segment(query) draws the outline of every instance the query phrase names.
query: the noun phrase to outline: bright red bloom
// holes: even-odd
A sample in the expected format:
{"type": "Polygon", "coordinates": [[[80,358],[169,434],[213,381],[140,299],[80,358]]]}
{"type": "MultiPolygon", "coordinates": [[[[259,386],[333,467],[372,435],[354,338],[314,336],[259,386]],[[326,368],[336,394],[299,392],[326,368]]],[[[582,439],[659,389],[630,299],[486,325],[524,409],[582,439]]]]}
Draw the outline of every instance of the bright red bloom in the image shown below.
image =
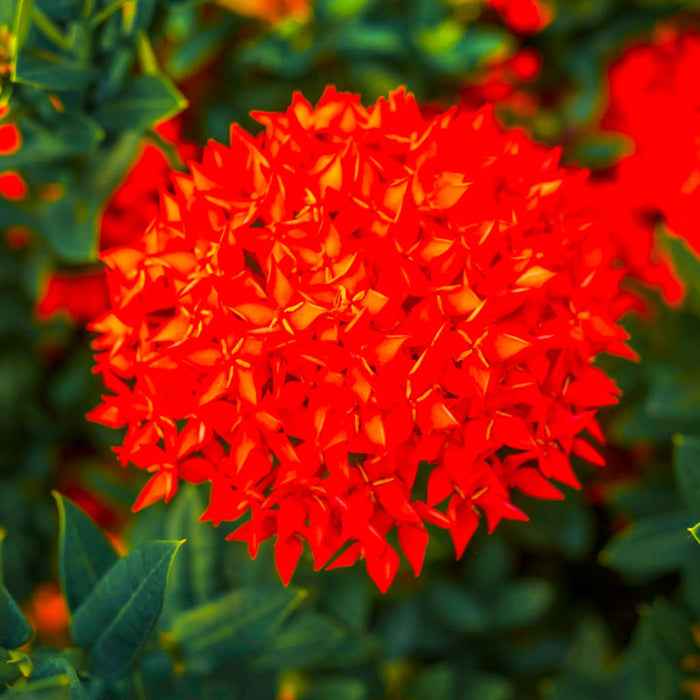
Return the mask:
{"type": "MultiPolygon", "coordinates": [[[[27,189],[26,184],[22,177],[16,172],[12,170],[6,170],[0,173],[0,196],[10,199],[22,199],[26,194],[27,189]]],[[[0,124],[0,166],[2,166],[2,156],[7,156],[16,152],[19,148],[21,144],[21,135],[15,123],[6,123],[0,124]]],[[[5,119],[9,113],[9,108],[3,105],[0,109],[0,120],[5,119]]],[[[0,44],[3,38],[0,35],[0,44]]]]}
{"type": "Polygon", "coordinates": [[[625,305],[607,233],[586,206],[585,174],[558,166],[558,154],[534,145],[522,131],[503,131],[488,108],[471,115],[451,110],[432,119],[423,118],[413,98],[400,91],[366,109],[355,96],[328,89],[315,108],[297,94],[287,112],[253,114],[266,129],[257,138],[232,125],[230,147],[210,141],[200,163],[190,163],[190,175],[173,175],[174,193],[163,193],[159,217],[136,242],[104,253],[113,309],[94,323],[97,370],[111,393],[89,417],[108,426],[128,428],[118,457],[152,473],[134,508],[174,496],[179,480],[211,483],[211,502],[203,517],[216,523],[246,518],[230,538],[247,541],[253,557],[261,541],[276,535],[275,553],[281,578],[288,582],[307,541],[317,568],[351,565],[361,556],[378,587],[388,589],[400,561],[386,535],[393,529],[416,574],[420,571],[428,538],[427,521],[450,530],[459,556],[482,519],[491,531],[502,518],[526,519],[509,499],[512,488],[543,499],[562,497],[551,481],[578,485],[569,460],[572,452],[599,465],[603,461],[582,435],[586,429],[599,438],[595,409],[616,402],[617,387],[591,362],[601,351],[630,355],[616,321],[625,305]],[[419,499],[415,485],[418,470],[427,472],[427,498],[419,499]]]}
{"type": "Polygon", "coordinates": [[[103,270],[91,270],[86,272],[71,273],[61,272],[53,272],[45,282],[42,295],[37,304],[36,310],[40,318],[51,318],[60,312],[65,313],[73,322],[82,323],[93,320],[109,308],[109,298],[103,270]]]}
{"type": "MultiPolygon", "coordinates": [[[[647,226],[650,230],[656,217],[662,216],[671,231],[684,238],[693,249],[700,254],[700,92],[694,88],[700,68],[700,33],[680,33],[674,30],[663,30],[652,44],[631,47],[611,68],[609,75],[609,106],[602,123],[605,128],[628,135],[635,143],[634,153],[619,163],[615,175],[637,217],[648,222],[647,226]]],[[[653,237],[653,231],[646,236],[653,237]]]]}
{"type": "Polygon", "coordinates": [[[20,148],[21,142],[21,135],[15,124],[0,124],[0,155],[10,155],[16,152],[20,148]]]}
{"type": "MultiPolygon", "coordinates": [[[[167,157],[155,144],[147,143],[142,148],[134,165],[107,204],[100,226],[100,249],[104,250],[133,242],[157,215],[160,191],[169,184],[171,167],[167,157]]],[[[109,308],[108,291],[102,266],[84,271],[54,272],[44,281],[37,304],[37,314],[42,318],[49,318],[63,312],[72,322],[81,323],[93,320],[109,308]]],[[[195,145],[181,140],[181,121],[176,119],[157,125],[156,132],[176,148],[179,155],[183,160],[196,156],[199,150],[195,145]]]]}
{"type": "Polygon", "coordinates": [[[12,200],[22,199],[25,197],[27,190],[26,184],[22,177],[15,171],[7,171],[0,174],[0,195],[12,200]]]}
{"type": "Polygon", "coordinates": [[[488,0],[488,4],[498,12],[507,26],[517,33],[528,34],[542,30],[552,21],[554,14],[552,7],[547,3],[540,0],[488,0]]]}

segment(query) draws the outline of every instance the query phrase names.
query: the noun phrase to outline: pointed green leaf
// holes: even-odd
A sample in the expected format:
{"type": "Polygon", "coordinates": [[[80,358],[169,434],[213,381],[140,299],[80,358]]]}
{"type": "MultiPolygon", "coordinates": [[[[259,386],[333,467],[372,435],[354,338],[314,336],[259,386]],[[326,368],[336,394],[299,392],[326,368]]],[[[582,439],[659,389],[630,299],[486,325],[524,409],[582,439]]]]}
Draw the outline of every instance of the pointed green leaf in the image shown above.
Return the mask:
{"type": "Polygon", "coordinates": [[[700,544],[700,522],[698,523],[697,524],[693,526],[688,528],[688,530],[692,535],[696,541],[700,544]]]}
{"type": "Polygon", "coordinates": [[[72,632],[73,639],[81,648],[89,650],[91,667],[98,674],[110,680],[117,680],[125,675],[148,639],[160,615],[168,574],[174,558],[183,542],[154,541],[141,544],[125,557],[117,562],[100,580],[94,590],[76,611],[73,619],[72,632]]]}
{"type": "Polygon", "coordinates": [[[682,497],[691,515],[700,515],[700,438],[685,436],[676,436],[674,440],[675,450],[675,457],[674,464],[677,483],[682,497]]]}
{"type": "Polygon", "coordinates": [[[31,626],[22,613],[17,603],[4,586],[0,584],[0,647],[4,647],[10,649],[15,649],[20,647],[30,640],[33,632],[31,626]]]}
{"type": "Polygon", "coordinates": [[[61,57],[44,53],[40,56],[23,53],[18,56],[14,71],[13,81],[34,87],[53,91],[80,90],[86,88],[99,75],[95,69],[86,67],[74,61],[70,61],[61,57]]]}
{"type": "Polygon", "coordinates": [[[688,556],[694,556],[693,543],[687,532],[687,515],[682,512],[647,517],[616,535],[606,546],[600,554],[600,559],[603,564],[625,575],[640,578],[647,578],[664,574],[679,568],[688,556]]]}
{"type": "Polygon", "coordinates": [[[175,115],[183,109],[187,104],[185,99],[169,79],[163,76],[143,75],[133,79],[116,95],[100,105],[94,116],[107,131],[145,130],[157,122],[175,115]]]}
{"type": "Polygon", "coordinates": [[[31,674],[31,678],[32,682],[49,679],[57,677],[63,677],[69,679],[70,700],[88,700],[81,683],[75,670],[68,660],[64,657],[57,655],[41,659],[34,667],[31,674]]]}
{"type": "Polygon", "coordinates": [[[104,535],[87,515],[71,501],[60,494],[54,492],[59,514],[59,575],[69,609],[74,613],[95,587],[100,579],[119,559],[117,553],[104,535]]]}
{"type": "Polygon", "coordinates": [[[175,618],[171,631],[179,644],[187,673],[198,674],[212,673],[234,659],[260,651],[273,635],[290,612],[306,596],[300,590],[273,585],[262,585],[255,588],[235,590],[211,602],[180,614],[175,618]]]}
{"type": "Polygon", "coordinates": [[[14,53],[13,58],[16,58],[17,54],[21,49],[25,43],[31,22],[31,17],[33,5],[32,0],[17,0],[15,11],[13,26],[13,34],[15,38],[14,43],[14,53]]]}
{"type": "Polygon", "coordinates": [[[56,116],[50,125],[34,120],[26,119],[22,120],[22,148],[12,154],[3,156],[3,168],[18,169],[45,164],[70,155],[81,155],[93,151],[105,135],[98,124],[84,114],[73,112],[66,112],[56,116]]]}

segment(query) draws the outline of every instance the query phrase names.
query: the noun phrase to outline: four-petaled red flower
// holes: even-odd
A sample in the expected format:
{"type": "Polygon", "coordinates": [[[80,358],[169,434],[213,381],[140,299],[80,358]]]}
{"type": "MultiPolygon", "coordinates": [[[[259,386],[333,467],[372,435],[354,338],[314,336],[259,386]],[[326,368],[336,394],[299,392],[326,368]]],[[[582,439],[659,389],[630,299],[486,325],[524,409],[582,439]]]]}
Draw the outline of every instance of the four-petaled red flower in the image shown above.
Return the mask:
{"type": "Polygon", "coordinates": [[[503,519],[527,519],[510,501],[512,488],[539,498],[561,498],[554,482],[578,486],[569,456],[603,463],[582,432],[601,438],[595,409],[616,402],[616,385],[592,362],[601,351],[630,355],[616,321],[626,304],[608,235],[586,206],[585,173],[561,168],[556,151],[547,152],[519,131],[503,131],[488,108],[469,114],[452,110],[425,120],[412,97],[401,90],[365,109],[356,96],[328,89],[315,107],[298,94],[285,113],[254,113],[265,131],[255,137],[233,124],[230,147],[211,141],[188,175],[173,174],[173,192],[163,192],[159,216],[136,242],[103,253],[113,309],[94,323],[96,366],[110,392],[89,417],[109,426],[128,428],[118,457],[152,473],[134,508],[174,496],[180,480],[211,484],[211,501],[202,519],[217,522],[242,520],[230,539],[246,540],[253,557],[261,541],[274,536],[279,576],[288,583],[307,542],[317,569],[351,565],[361,557],[380,590],[387,590],[399,567],[399,556],[386,537],[392,530],[416,574],[420,571],[428,538],[426,522],[449,529],[459,557],[482,518],[490,531],[503,519]],[[428,492],[418,496],[418,473],[428,492]]]}

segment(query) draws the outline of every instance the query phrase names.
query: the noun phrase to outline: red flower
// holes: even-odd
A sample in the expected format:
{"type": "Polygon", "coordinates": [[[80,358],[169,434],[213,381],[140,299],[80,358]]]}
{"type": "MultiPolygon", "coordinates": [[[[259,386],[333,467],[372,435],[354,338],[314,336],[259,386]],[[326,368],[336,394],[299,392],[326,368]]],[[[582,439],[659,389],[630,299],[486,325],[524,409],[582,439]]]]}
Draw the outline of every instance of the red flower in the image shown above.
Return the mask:
{"type": "MultiPolygon", "coordinates": [[[[104,250],[112,247],[131,243],[158,214],[159,192],[168,185],[171,167],[165,154],[154,144],[144,144],[136,162],[108,203],[100,225],[100,249],[104,250]]],[[[102,266],[78,272],[52,272],[44,282],[37,303],[37,312],[40,318],[50,318],[62,312],[73,322],[82,323],[93,320],[109,308],[108,292],[102,266]]],[[[156,132],[168,142],[175,146],[180,157],[184,160],[197,155],[198,147],[180,139],[181,124],[179,120],[171,120],[156,126],[156,132]]]]}
{"type": "Polygon", "coordinates": [[[488,0],[488,4],[500,14],[503,20],[513,31],[523,34],[530,34],[544,29],[553,19],[553,10],[550,5],[540,0],[488,0]]]}
{"type": "Polygon", "coordinates": [[[649,232],[645,237],[653,238],[653,221],[661,215],[673,233],[684,238],[693,249],[700,254],[700,92],[689,87],[696,84],[700,63],[700,33],[680,33],[674,30],[663,30],[652,44],[631,47],[611,68],[609,75],[609,106],[603,121],[603,127],[630,136],[636,146],[634,152],[617,166],[615,175],[638,219],[647,221],[649,232]]]}
{"type": "Polygon", "coordinates": [[[0,174],[0,196],[15,200],[22,199],[25,197],[27,189],[26,184],[21,176],[16,171],[7,171],[0,174]]]}
{"type": "Polygon", "coordinates": [[[37,304],[36,310],[40,318],[50,318],[59,313],[65,313],[69,319],[77,323],[82,323],[93,320],[109,308],[109,299],[103,270],[89,270],[91,271],[74,273],[56,272],[51,273],[44,285],[42,294],[37,304]]]}
{"type": "Polygon", "coordinates": [[[276,535],[275,553],[281,578],[288,582],[307,541],[317,568],[349,565],[362,557],[377,586],[386,591],[400,562],[386,535],[392,530],[417,575],[428,539],[426,522],[450,529],[458,556],[483,518],[491,531],[501,519],[526,519],[509,499],[512,488],[542,498],[562,497],[551,481],[578,485],[568,460],[572,452],[598,464],[603,460],[581,435],[587,429],[597,436],[596,408],[616,401],[617,387],[591,363],[601,351],[630,355],[616,321],[625,303],[607,233],[586,207],[584,174],[559,167],[558,154],[534,145],[522,131],[502,131],[487,108],[470,115],[449,111],[429,120],[422,117],[413,97],[399,91],[365,109],[357,97],[328,89],[315,108],[297,94],[287,112],[254,114],[266,131],[255,138],[234,124],[229,148],[211,141],[189,175],[173,175],[174,193],[163,192],[159,216],[136,242],[104,253],[113,309],[94,323],[97,368],[110,392],[89,417],[106,425],[128,429],[118,457],[153,474],[135,507],[174,497],[179,480],[211,483],[211,502],[203,517],[216,523],[246,518],[230,538],[247,541],[253,557],[261,541],[276,535]],[[418,471],[427,473],[427,498],[418,497],[415,484],[418,471]]]}
{"type": "MultiPolygon", "coordinates": [[[[26,184],[20,175],[16,172],[12,170],[6,170],[0,173],[0,196],[10,199],[22,199],[26,194],[26,184]]],[[[14,123],[4,123],[0,125],[0,157],[11,155],[17,151],[21,144],[21,135],[18,129],[14,123]]],[[[6,106],[0,106],[0,121],[5,119],[9,113],[9,108],[6,106]]],[[[0,62],[2,59],[2,29],[0,27],[0,62]]],[[[0,66],[0,76],[2,75],[1,64],[0,66]]]]}

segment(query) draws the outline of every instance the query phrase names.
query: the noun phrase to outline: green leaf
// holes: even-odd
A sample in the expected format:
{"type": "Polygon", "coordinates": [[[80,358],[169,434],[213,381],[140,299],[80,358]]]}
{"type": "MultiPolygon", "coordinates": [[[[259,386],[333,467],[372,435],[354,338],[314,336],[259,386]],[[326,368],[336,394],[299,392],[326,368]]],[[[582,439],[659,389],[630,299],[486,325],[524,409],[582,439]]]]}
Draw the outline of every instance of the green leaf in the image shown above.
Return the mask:
{"type": "Polygon", "coordinates": [[[73,700],[70,684],[70,680],[68,676],[62,675],[34,682],[26,683],[17,683],[3,696],[9,698],[19,698],[22,700],[73,700]]]}
{"type": "Polygon", "coordinates": [[[96,261],[96,252],[98,229],[99,202],[81,197],[77,192],[72,192],[62,199],[52,203],[43,210],[37,231],[50,246],[54,254],[61,260],[67,263],[78,264],[96,261]]]}
{"type": "Polygon", "coordinates": [[[171,633],[178,641],[187,673],[206,674],[214,672],[237,658],[260,651],[276,632],[283,621],[306,595],[298,589],[280,587],[276,585],[261,585],[254,588],[236,590],[222,596],[211,602],[180,614],[174,620],[171,633]]]}
{"type": "Polygon", "coordinates": [[[220,533],[215,528],[202,526],[199,517],[206,507],[206,502],[201,489],[189,484],[186,488],[181,488],[169,507],[165,528],[165,538],[170,539],[187,539],[188,545],[174,563],[166,596],[166,612],[178,612],[208,602],[219,592],[218,587],[221,563],[218,554],[222,538],[220,533]]]}
{"type": "Polygon", "coordinates": [[[640,578],[648,578],[664,574],[680,568],[687,556],[694,556],[693,543],[687,533],[687,516],[684,512],[661,515],[648,517],[625,529],[613,538],[600,553],[600,560],[605,565],[628,576],[640,578]]]}
{"type": "Polygon", "coordinates": [[[371,599],[370,582],[364,572],[345,569],[331,572],[326,576],[320,592],[326,609],[349,626],[355,629],[362,629],[366,628],[371,611],[371,599]]]}
{"type": "Polygon", "coordinates": [[[700,259],[684,239],[671,234],[662,224],[656,228],[655,236],[662,244],[665,250],[671,255],[674,266],[677,270],[680,278],[687,284],[687,303],[696,311],[700,311],[700,259]]]}
{"type": "Polygon", "coordinates": [[[260,657],[255,662],[255,668],[266,669],[281,669],[304,668],[316,664],[328,657],[345,636],[339,626],[323,615],[312,610],[297,615],[285,625],[281,631],[275,635],[260,657]]]}
{"type": "Polygon", "coordinates": [[[467,590],[464,585],[460,586],[447,581],[433,581],[428,590],[428,602],[435,622],[452,631],[464,633],[472,633],[481,631],[486,627],[489,621],[488,608],[474,594],[467,590]]]}
{"type": "Polygon", "coordinates": [[[34,667],[31,674],[32,681],[43,680],[58,677],[65,677],[69,678],[70,700],[88,700],[81,683],[75,670],[68,660],[64,657],[57,655],[41,659],[34,667]]]}
{"type": "Polygon", "coordinates": [[[160,615],[169,570],[182,542],[155,541],[141,544],[125,557],[115,563],[102,578],[89,596],[75,612],[72,627],[72,636],[78,646],[89,650],[91,666],[95,672],[110,680],[117,680],[125,675],[148,639],[160,615]]]}
{"type": "Polygon", "coordinates": [[[652,367],[651,378],[651,389],[647,398],[646,406],[649,413],[653,418],[674,421],[681,421],[696,424],[700,417],[700,370],[697,366],[683,367],[660,365],[652,367]]]}
{"type": "Polygon", "coordinates": [[[82,3],[78,0],[36,0],[35,5],[41,9],[47,16],[57,19],[71,20],[75,20],[80,18],[82,14],[82,3]]]}
{"type": "Polygon", "coordinates": [[[685,436],[677,436],[674,440],[675,450],[675,456],[674,463],[677,483],[682,497],[690,513],[695,515],[700,514],[700,438],[685,436]]]}
{"type": "Polygon", "coordinates": [[[94,150],[105,134],[98,124],[84,114],[72,112],[57,115],[50,125],[31,120],[24,119],[20,122],[23,142],[22,147],[17,152],[3,157],[3,169],[20,169],[32,166],[43,166],[47,163],[67,156],[86,154],[94,150]]]}
{"type": "Polygon", "coordinates": [[[684,697],[681,693],[681,684],[686,677],[680,663],[685,656],[698,654],[691,636],[691,625],[686,611],[674,607],[666,601],[660,600],[650,606],[645,606],[640,609],[640,621],[635,628],[630,647],[625,659],[621,674],[625,693],[616,697],[626,697],[644,700],[674,699],[684,697]]]}
{"type": "Polygon", "coordinates": [[[12,57],[16,59],[18,53],[24,45],[28,34],[31,23],[31,17],[33,5],[32,0],[17,0],[13,24],[13,34],[15,39],[14,44],[14,51],[12,57]]]}
{"type": "Polygon", "coordinates": [[[688,530],[692,535],[696,541],[700,544],[700,522],[698,523],[697,524],[693,526],[688,528],[688,530]]]}
{"type": "Polygon", "coordinates": [[[15,649],[22,646],[31,639],[33,631],[30,625],[22,613],[17,603],[4,586],[0,584],[0,647],[4,647],[10,649],[15,649]]]}
{"type": "Polygon", "coordinates": [[[85,89],[94,80],[99,76],[97,70],[46,52],[34,55],[23,53],[18,56],[13,77],[13,81],[54,92],[85,89]]]}
{"type": "Polygon", "coordinates": [[[511,583],[496,600],[493,611],[495,621],[499,626],[512,628],[525,626],[533,623],[546,613],[551,606],[554,598],[554,591],[552,586],[548,581],[534,579],[530,580],[520,579],[511,583]]]}
{"type": "Polygon", "coordinates": [[[145,130],[157,122],[173,116],[186,107],[187,102],[170,80],[163,76],[145,75],[134,78],[119,92],[112,98],[102,103],[93,115],[107,131],[145,130]]]}
{"type": "Polygon", "coordinates": [[[74,613],[94,589],[98,582],[119,559],[118,555],[105,536],[87,515],[74,503],[57,492],[53,492],[59,512],[59,550],[58,555],[59,575],[69,610],[74,613]]]}

